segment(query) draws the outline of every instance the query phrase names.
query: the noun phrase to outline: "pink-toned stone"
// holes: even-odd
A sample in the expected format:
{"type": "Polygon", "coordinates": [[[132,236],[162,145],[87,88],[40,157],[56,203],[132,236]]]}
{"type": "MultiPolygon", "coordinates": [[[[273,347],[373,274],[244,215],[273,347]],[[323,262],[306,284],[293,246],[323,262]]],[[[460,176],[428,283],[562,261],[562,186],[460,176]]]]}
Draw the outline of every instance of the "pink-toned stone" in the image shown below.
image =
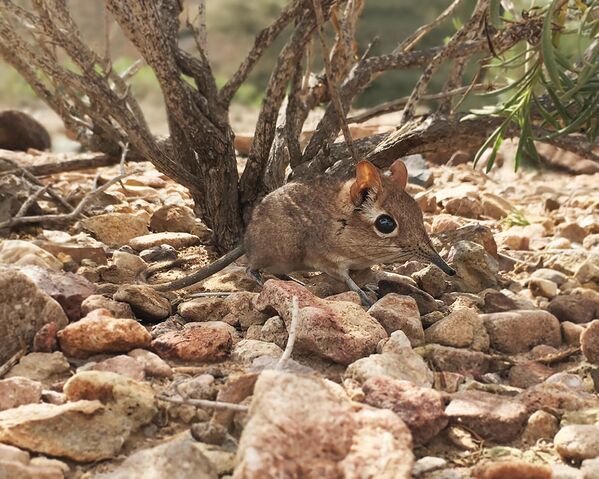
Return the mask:
{"type": "Polygon", "coordinates": [[[375,351],[379,340],[388,337],[383,327],[359,306],[351,302],[328,301],[316,297],[305,288],[295,283],[269,279],[265,284],[263,289],[256,301],[257,308],[263,312],[272,307],[278,312],[288,329],[291,323],[292,300],[295,296],[298,301],[298,325],[296,343],[296,350],[314,354],[341,364],[348,364],[375,351]]]}
{"type": "Polygon", "coordinates": [[[54,270],[38,266],[23,266],[18,269],[35,283],[37,287],[54,299],[60,304],[67,315],[70,321],[77,321],[82,317],[81,304],[86,298],[95,293],[96,289],[95,285],[87,280],[82,276],[67,272],[54,270]]]}
{"type": "Polygon", "coordinates": [[[55,322],[59,328],[67,325],[68,318],[59,304],[39,288],[23,273],[14,269],[0,267],[0,308],[2,312],[0,316],[0,363],[4,363],[25,345],[29,346],[38,330],[48,323],[55,322]]]}
{"type": "Polygon", "coordinates": [[[314,376],[266,371],[260,374],[256,383],[247,423],[240,438],[235,476],[244,479],[261,479],[277,475],[281,477],[300,477],[325,479],[352,478],[379,478],[410,479],[413,462],[412,443],[409,429],[393,411],[353,405],[343,390],[337,385],[314,376]]]}
{"type": "Polygon", "coordinates": [[[0,380],[0,411],[17,407],[25,404],[36,403],[40,401],[42,392],[42,384],[36,381],[23,377],[14,377],[0,380]]]}
{"type": "Polygon", "coordinates": [[[127,355],[119,355],[94,364],[85,370],[104,371],[111,372],[125,376],[142,382],[145,378],[144,366],[134,358],[127,355]]]}
{"type": "Polygon", "coordinates": [[[385,377],[376,377],[366,381],[362,386],[365,395],[364,402],[378,408],[392,409],[405,422],[412,434],[413,439],[416,444],[423,444],[435,437],[439,432],[447,426],[448,420],[445,414],[445,403],[441,394],[434,389],[418,386],[408,381],[403,381],[385,377]]]}
{"type": "Polygon", "coordinates": [[[32,350],[34,352],[44,352],[49,353],[57,349],[57,340],[58,326],[54,321],[45,325],[36,333],[33,341],[32,350]]]}
{"type": "Polygon", "coordinates": [[[86,357],[100,353],[125,353],[133,349],[146,347],[150,344],[151,336],[143,326],[134,320],[127,318],[114,318],[108,310],[98,309],[89,313],[86,317],[75,323],[71,324],[59,332],[58,336],[61,349],[67,356],[80,357],[86,357]]]}
{"type": "Polygon", "coordinates": [[[91,295],[84,300],[81,305],[81,311],[83,315],[86,315],[92,311],[98,309],[106,309],[110,311],[114,317],[136,319],[130,305],[126,303],[114,300],[102,295],[91,295]]]}
{"type": "Polygon", "coordinates": [[[512,386],[524,389],[542,382],[553,374],[554,371],[548,366],[535,361],[528,361],[528,362],[517,364],[510,369],[508,377],[509,383],[512,386]]]}
{"type": "Polygon", "coordinates": [[[451,424],[458,426],[462,425],[473,431],[485,439],[501,442],[506,442],[515,438],[523,428],[528,415],[526,407],[519,401],[505,397],[480,391],[473,390],[456,393],[445,411],[451,424]]]}
{"type": "Polygon", "coordinates": [[[222,327],[221,325],[229,326],[225,323],[219,322],[206,322],[204,323],[194,323],[194,327],[187,327],[181,330],[169,332],[161,335],[152,342],[152,349],[161,357],[167,359],[178,359],[192,361],[202,361],[211,362],[224,360],[230,354],[233,344],[233,337],[229,329],[222,327]]]}
{"type": "Polygon", "coordinates": [[[375,303],[367,312],[372,316],[384,327],[386,332],[390,334],[398,330],[403,331],[410,340],[411,345],[414,347],[424,344],[424,332],[420,318],[419,310],[416,301],[411,297],[394,293],[389,293],[375,303]]]}
{"type": "Polygon", "coordinates": [[[561,331],[558,319],[549,312],[540,310],[521,310],[516,311],[485,314],[481,315],[491,341],[491,347],[505,353],[517,353],[526,352],[536,345],[544,344],[556,347],[561,346],[561,331]]]}
{"type": "Polygon", "coordinates": [[[170,377],[174,374],[172,368],[161,358],[153,352],[142,349],[134,349],[127,354],[143,365],[145,374],[152,377],[170,377]]]}

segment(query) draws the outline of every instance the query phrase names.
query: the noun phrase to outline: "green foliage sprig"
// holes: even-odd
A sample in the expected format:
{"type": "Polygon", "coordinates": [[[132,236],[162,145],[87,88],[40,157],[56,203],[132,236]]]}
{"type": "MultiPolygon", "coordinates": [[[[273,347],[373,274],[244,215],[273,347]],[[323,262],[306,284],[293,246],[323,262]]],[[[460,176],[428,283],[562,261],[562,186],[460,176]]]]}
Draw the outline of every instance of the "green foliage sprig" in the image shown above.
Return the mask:
{"type": "MultiPolygon", "coordinates": [[[[539,160],[534,141],[549,141],[576,132],[585,134],[591,144],[595,143],[599,129],[599,1],[584,2],[580,0],[552,0],[548,5],[522,12],[522,17],[543,16],[543,24],[540,42],[535,45],[527,44],[523,50],[520,44],[506,52],[500,61],[493,61],[487,66],[515,74],[518,78],[502,88],[483,95],[500,95],[506,99],[498,105],[472,111],[472,115],[489,115],[503,118],[502,122],[490,135],[475,156],[475,165],[485,150],[492,148],[486,166],[488,172],[493,166],[498,150],[511,128],[518,128],[519,137],[515,160],[516,170],[526,158],[539,160]]],[[[499,15],[500,1],[492,2],[491,21],[502,23],[519,20],[499,15]]]]}

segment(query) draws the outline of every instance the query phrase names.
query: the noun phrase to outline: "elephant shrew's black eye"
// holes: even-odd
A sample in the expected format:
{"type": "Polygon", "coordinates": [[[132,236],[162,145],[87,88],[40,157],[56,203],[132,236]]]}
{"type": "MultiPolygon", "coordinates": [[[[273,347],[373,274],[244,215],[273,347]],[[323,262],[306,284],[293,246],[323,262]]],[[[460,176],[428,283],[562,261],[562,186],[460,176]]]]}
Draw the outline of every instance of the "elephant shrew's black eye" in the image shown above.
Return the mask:
{"type": "Polygon", "coordinates": [[[381,215],[376,218],[375,223],[374,223],[377,230],[381,233],[385,234],[389,234],[393,232],[397,226],[396,222],[391,216],[387,215],[381,215]]]}

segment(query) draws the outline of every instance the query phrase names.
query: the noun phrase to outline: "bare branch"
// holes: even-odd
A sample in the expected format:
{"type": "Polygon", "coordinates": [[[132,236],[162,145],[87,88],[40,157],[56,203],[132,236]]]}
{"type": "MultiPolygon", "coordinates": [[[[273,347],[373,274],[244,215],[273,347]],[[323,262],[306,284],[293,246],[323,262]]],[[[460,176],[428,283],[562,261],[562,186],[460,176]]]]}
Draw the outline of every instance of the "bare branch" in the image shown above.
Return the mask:
{"type": "Polygon", "coordinates": [[[472,36],[474,31],[476,36],[479,33],[489,7],[490,0],[479,0],[469,21],[464,24],[451,38],[443,50],[436,55],[426,67],[412,91],[409,99],[405,106],[399,121],[399,127],[413,118],[415,107],[420,97],[425,91],[433,75],[444,61],[452,56],[453,52],[469,38],[472,36]]]}
{"type": "MultiPolygon", "coordinates": [[[[396,53],[361,59],[352,69],[347,78],[340,87],[340,96],[345,108],[367,87],[376,75],[389,70],[412,68],[427,65],[438,55],[445,51],[446,47],[435,47],[426,50],[396,53]]],[[[492,39],[496,51],[502,51],[509,48],[525,38],[533,44],[540,36],[542,24],[542,17],[531,17],[525,22],[513,24],[504,30],[496,34],[492,39]]],[[[317,127],[316,131],[305,150],[302,161],[304,164],[313,160],[325,144],[330,143],[335,139],[340,128],[334,107],[329,105],[317,127]]],[[[473,55],[480,52],[488,51],[489,47],[487,37],[462,43],[450,51],[446,59],[473,55]]],[[[317,167],[315,171],[324,171],[317,167]]],[[[307,167],[302,166],[302,172],[307,167]]]]}
{"type": "MultiPolygon", "coordinates": [[[[38,180],[38,179],[25,168],[21,166],[15,161],[8,158],[0,157],[0,161],[4,161],[12,166],[22,174],[29,182],[41,187],[45,186],[38,180]]],[[[70,213],[73,209],[73,207],[53,189],[50,187],[48,187],[47,192],[51,199],[55,201],[59,207],[63,207],[61,208],[70,213]]]]}
{"type": "Polygon", "coordinates": [[[18,226],[25,224],[54,222],[59,221],[70,221],[76,219],[95,198],[100,193],[104,191],[127,175],[119,175],[93,191],[84,196],[75,209],[69,213],[63,214],[40,215],[16,217],[0,223],[0,229],[18,226]]]}
{"type": "Polygon", "coordinates": [[[306,0],[292,0],[281,12],[277,19],[259,33],[256,38],[254,45],[248,55],[240,65],[235,73],[223,87],[219,93],[219,102],[225,106],[229,105],[233,97],[241,85],[247,78],[249,74],[266,49],[270,47],[274,41],[291,21],[298,16],[305,7],[306,0]]]}
{"type": "MultiPolygon", "coordinates": [[[[287,85],[297,67],[301,62],[304,50],[316,26],[315,18],[308,10],[298,22],[291,37],[279,55],[276,65],[269,79],[257,123],[253,142],[245,169],[240,181],[240,190],[242,207],[251,206],[255,201],[266,193],[264,185],[264,172],[274,136],[276,121],[281,105],[285,96],[287,85]]],[[[331,1],[325,0],[325,8],[329,9],[331,1]]]]}
{"type": "Polygon", "coordinates": [[[393,53],[394,54],[411,51],[414,47],[422,38],[433,30],[450,16],[458,9],[462,2],[462,0],[453,0],[453,2],[434,20],[430,23],[420,27],[412,34],[397,46],[393,53]]]}
{"type": "MultiPolygon", "coordinates": [[[[380,104],[367,110],[347,118],[348,123],[361,123],[378,116],[389,113],[401,110],[410,97],[408,96],[402,98],[380,104]]],[[[491,91],[501,86],[489,83],[479,83],[471,85],[459,87],[454,89],[432,94],[424,95],[419,99],[422,101],[430,101],[453,97],[459,95],[472,91],[491,91]]]]}
{"type": "Polygon", "coordinates": [[[318,0],[312,0],[314,10],[317,24],[317,29],[323,53],[323,60],[327,77],[327,84],[330,98],[339,118],[339,122],[346,142],[356,163],[358,162],[358,157],[353,145],[353,141],[347,124],[345,111],[335,84],[334,83],[334,78],[330,60],[327,54],[328,50],[324,29],[324,20],[322,11],[318,0]]]}

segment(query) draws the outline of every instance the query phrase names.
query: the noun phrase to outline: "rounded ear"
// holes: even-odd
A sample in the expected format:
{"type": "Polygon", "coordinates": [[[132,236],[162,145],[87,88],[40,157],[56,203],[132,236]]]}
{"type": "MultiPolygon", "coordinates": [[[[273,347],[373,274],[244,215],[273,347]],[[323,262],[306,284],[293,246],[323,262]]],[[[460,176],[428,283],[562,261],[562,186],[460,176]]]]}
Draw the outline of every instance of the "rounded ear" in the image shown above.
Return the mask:
{"type": "Polygon", "coordinates": [[[392,179],[400,186],[403,191],[406,188],[408,180],[408,173],[406,165],[402,161],[398,159],[391,165],[390,170],[392,179]]]}
{"type": "Polygon", "coordinates": [[[350,193],[351,199],[355,206],[362,204],[365,199],[367,191],[371,191],[374,197],[380,190],[381,192],[382,184],[379,170],[374,165],[368,161],[364,160],[359,162],[356,166],[356,178],[350,189],[350,193]]]}

